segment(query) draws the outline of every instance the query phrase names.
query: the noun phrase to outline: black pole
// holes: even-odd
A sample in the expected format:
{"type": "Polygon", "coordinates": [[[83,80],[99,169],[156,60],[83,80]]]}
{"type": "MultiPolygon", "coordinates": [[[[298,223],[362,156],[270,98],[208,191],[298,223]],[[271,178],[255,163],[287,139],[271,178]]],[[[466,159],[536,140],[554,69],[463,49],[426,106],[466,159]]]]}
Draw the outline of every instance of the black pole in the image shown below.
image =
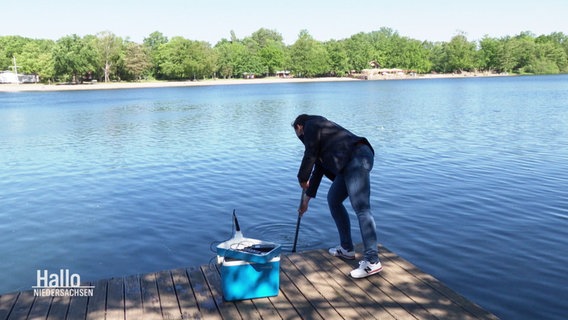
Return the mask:
{"type": "MultiPolygon", "coordinates": [[[[298,217],[296,227],[295,236],[292,251],[293,253],[296,252],[296,248],[299,232],[300,225],[302,214],[300,213],[298,213],[298,217]]],[[[300,206],[301,208],[302,204],[304,196],[305,191],[303,189],[302,192],[300,202],[300,206]]]]}
{"type": "Polygon", "coordinates": [[[295,236],[292,251],[293,253],[296,252],[296,246],[299,233],[299,230],[301,218],[302,215],[300,214],[298,214],[298,218],[297,220],[295,236]]]}

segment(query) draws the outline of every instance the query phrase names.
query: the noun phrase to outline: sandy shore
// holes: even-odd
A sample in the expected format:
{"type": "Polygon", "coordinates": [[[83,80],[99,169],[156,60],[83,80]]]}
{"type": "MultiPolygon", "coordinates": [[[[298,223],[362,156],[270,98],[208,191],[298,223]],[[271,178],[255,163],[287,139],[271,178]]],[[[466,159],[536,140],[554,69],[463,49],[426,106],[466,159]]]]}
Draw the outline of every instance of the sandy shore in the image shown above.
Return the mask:
{"type": "MultiPolygon", "coordinates": [[[[367,81],[346,77],[310,78],[286,78],[268,77],[270,78],[246,79],[217,79],[193,81],[162,81],[140,82],[118,82],[69,85],[41,84],[0,84],[0,92],[17,92],[50,91],[85,90],[133,89],[138,88],[178,87],[222,85],[266,84],[271,83],[290,83],[313,82],[352,81],[367,81]]],[[[369,81],[382,80],[426,79],[441,78],[487,77],[496,75],[482,75],[478,74],[474,75],[464,75],[440,74],[438,75],[400,76],[387,76],[374,79],[369,81]]]]}
{"type": "Polygon", "coordinates": [[[183,87],[200,86],[223,85],[265,84],[272,83],[288,83],[311,82],[351,81],[361,81],[356,79],[346,77],[342,78],[333,77],[327,78],[315,78],[311,79],[303,78],[279,78],[273,77],[271,78],[247,79],[220,79],[210,80],[188,81],[162,81],[140,82],[120,82],[84,84],[70,85],[27,84],[0,84],[0,92],[18,92],[41,91],[57,91],[80,90],[98,90],[121,89],[149,88],[168,87],[183,87]]]}

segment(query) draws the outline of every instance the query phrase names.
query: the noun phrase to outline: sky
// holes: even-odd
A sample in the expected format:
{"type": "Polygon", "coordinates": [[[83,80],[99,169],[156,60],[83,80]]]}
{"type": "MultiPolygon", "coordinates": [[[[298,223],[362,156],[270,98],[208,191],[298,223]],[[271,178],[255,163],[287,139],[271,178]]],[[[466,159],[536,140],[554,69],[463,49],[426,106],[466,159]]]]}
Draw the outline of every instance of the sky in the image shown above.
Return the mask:
{"type": "Polygon", "coordinates": [[[260,28],[275,30],[281,34],[286,44],[293,44],[303,28],[318,41],[338,40],[347,38],[360,32],[372,32],[384,27],[390,28],[402,36],[420,40],[437,41],[450,41],[453,36],[462,33],[471,41],[481,40],[485,35],[492,37],[514,36],[527,30],[538,36],[560,31],[568,35],[568,0],[477,0],[473,1],[451,0],[312,0],[159,0],[98,0],[88,1],[66,0],[0,0],[1,23],[0,36],[17,35],[35,39],[46,39],[57,40],[65,36],[75,34],[82,36],[108,31],[118,36],[140,43],[153,32],[157,31],[170,38],[179,36],[192,40],[206,41],[214,45],[223,38],[229,39],[232,30],[239,39],[249,36],[260,28]]]}

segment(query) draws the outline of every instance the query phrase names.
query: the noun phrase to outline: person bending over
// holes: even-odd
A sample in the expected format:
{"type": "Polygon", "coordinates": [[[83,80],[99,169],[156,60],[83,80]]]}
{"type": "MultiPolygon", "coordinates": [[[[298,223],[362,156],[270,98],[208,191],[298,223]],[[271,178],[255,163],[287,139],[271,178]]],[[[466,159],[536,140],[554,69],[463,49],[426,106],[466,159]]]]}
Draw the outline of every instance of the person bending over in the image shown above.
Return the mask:
{"type": "Polygon", "coordinates": [[[309,200],[316,197],[317,190],[324,175],[332,181],[327,197],[330,212],[335,222],[339,234],[340,244],[328,250],[331,255],[347,259],[355,259],[354,245],[352,240],[350,218],[343,203],[348,197],[357,216],[361,233],[364,249],[364,260],[359,262],[359,267],[351,271],[350,275],[354,278],[363,278],[379,272],[383,269],[378,256],[376,227],[370,206],[370,172],[373,166],[374,158],[374,150],[366,138],[357,136],[346,129],[322,116],[302,114],[295,119],[292,125],[298,138],[302,141],[305,147],[304,155],[297,176],[301,187],[304,191],[298,213],[302,216],[308,209],[309,200]]]}

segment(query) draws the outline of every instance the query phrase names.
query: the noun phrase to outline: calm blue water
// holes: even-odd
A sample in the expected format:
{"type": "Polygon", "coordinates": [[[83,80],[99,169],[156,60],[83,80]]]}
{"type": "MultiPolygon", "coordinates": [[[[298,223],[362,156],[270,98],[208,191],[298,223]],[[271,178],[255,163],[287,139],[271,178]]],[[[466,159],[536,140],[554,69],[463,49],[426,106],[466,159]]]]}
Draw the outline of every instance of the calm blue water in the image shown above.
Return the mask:
{"type": "MultiPolygon", "coordinates": [[[[282,243],[285,250],[290,250],[294,235],[300,191],[295,178],[303,150],[290,125],[297,113],[321,114],[370,139],[377,153],[374,171],[372,200],[380,242],[478,304],[506,319],[563,318],[567,313],[568,281],[565,273],[568,257],[568,76],[250,85],[70,92],[0,93],[0,252],[1,292],[30,289],[36,283],[36,269],[68,269],[89,280],[209,263],[214,256],[210,246],[231,236],[231,212],[236,209],[245,236],[282,243]]],[[[326,182],[302,220],[298,249],[302,250],[332,246],[338,242],[325,200],[326,182]]]]}

